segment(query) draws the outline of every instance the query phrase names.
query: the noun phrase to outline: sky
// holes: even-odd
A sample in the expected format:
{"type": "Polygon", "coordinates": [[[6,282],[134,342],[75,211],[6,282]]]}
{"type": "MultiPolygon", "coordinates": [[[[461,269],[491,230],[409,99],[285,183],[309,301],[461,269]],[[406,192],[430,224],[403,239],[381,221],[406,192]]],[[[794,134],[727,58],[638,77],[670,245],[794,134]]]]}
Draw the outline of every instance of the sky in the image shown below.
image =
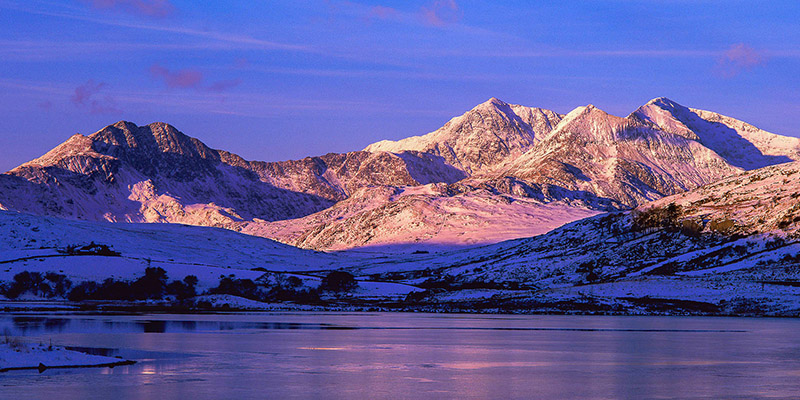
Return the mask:
{"type": "Polygon", "coordinates": [[[274,0],[270,1],[92,0],[60,1],[0,0],[0,171],[38,157],[76,133],[89,134],[122,119],[142,125],[162,120],[215,148],[231,151],[251,160],[275,161],[361,149],[372,142],[425,134],[493,96],[509,103],[546,108],[562,113],[590,103],[610,113],[623,117],[652,98],[664,96],[686,106],[716,111],[778,134],[800,136],[800,1],[683,0],[527,1],[408,0],[383,2],[274,0]]]}

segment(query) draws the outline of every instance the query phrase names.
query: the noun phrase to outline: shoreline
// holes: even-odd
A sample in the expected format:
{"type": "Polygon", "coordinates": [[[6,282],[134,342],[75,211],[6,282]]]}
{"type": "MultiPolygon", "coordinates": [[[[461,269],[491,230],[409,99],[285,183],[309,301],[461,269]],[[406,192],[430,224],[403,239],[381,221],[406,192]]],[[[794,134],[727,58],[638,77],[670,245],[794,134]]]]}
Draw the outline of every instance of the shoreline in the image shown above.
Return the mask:
{"type": "Polygon", "coordinates": [[[84,368],[113,368],[117,366],[132,365],[137,363],[133,360],[122,360],[118,362],[114,362],[98,364],[87,364],[65,365],[47,366],[41,363],[37,366],[8,367],[4,368],[0,368],[0,373],[23,370],[39,370],[40,373],[50,369],[61,369],[84,368]]]}
{"type": "Polygon", "coordinates": [[[737,318],[800,318],[800,314],[794,313],[749,312],[745,313],[716,312],[705,309],[664,308],[656,310],[609,309],[605,307],[587,307],[587,304],[579,304],[573,309],[564,308],[565,304],[551,305],[540,304],[539,307],[505,307],[501,304],[492,306],[480,305],[473,307],[466,307],[462,304],[405,304],[397,302],[378,302],[371,304],[362,304],[332,303],[321,305],[282,303],[262,303],[255,307],[237,307],[233,305],[225,304],[208,308],[171,303],[107,302],[102,301],[77,303],[66,301],[47,301],[38,308],[35,302],[13,301],[17,306],[9,306],[0,301],[0,311],[12,313],[39,312],[96,313],[117,313],[128,314],[155,313],[197,315],[225,313],[280,312],[364,312],[455,314],[515,315],[553,315],[662,316],[730,317],[737,318]]]}

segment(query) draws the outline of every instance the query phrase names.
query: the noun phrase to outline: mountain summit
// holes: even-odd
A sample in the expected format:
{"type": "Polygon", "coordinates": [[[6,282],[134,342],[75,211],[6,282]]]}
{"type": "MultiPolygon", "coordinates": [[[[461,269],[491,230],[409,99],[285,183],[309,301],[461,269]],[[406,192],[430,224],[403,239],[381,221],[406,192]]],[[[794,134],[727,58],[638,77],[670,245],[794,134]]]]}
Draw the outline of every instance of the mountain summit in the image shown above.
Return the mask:
{"type": "Polygon", "coordinates": [[[508,104],[493,97],[462,115],[449,120],[442,128],[422,136],[416,136],[397,141],[381,141],[365,147],[365,151],[383,151],[396,152],[412,150],[435,154],[443,157],[447,163],[470,174],[482,172],[508,159],[520,155],[531,148],[557,125],[563,116],[549,110],[508,104]]]}

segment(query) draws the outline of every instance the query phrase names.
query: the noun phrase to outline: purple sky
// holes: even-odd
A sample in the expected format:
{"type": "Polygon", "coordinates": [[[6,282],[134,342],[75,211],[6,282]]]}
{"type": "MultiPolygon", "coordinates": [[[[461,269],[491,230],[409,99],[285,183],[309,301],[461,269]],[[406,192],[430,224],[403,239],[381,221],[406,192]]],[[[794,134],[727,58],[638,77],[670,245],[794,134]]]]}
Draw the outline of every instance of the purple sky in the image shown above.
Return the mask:
{"type": "Polygon", "coordinates": [[[563,113],[588,102],[616,115],[626,115],[653,97],[665,96],[687,106],[713,110],[783,135],[800,136],[800,1],[562,1],[558,2],[437,0],[373,2],[337,1],[246,1],[200,2],[161,0],[87,0],[71,1],[0,0],[0,171],[37,157],[77,132],[89,134],[123,118],[141,125],[162,120],[214,147],[229,150],[250,159],[271,161],[359,149],[375,141],[424,134],[492,96],[513,103],[549,108],[563,113]]]}

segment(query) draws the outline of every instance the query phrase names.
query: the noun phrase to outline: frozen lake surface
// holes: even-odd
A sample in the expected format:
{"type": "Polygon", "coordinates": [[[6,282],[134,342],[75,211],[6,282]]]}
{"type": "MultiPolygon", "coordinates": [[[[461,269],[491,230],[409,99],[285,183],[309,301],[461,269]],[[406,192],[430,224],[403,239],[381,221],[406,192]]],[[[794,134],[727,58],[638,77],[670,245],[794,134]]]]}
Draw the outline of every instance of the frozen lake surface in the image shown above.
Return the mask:
{"type": "Polygon", "coordinates": [[[790,398],[800,394],[800,319],[770,319],[669,317],[547,316],[380,313],[308,313],[199,314],[195,315],[148,314],[144,315],[0,313],[0,330],[33,341],[41,341],[139,361],[136,365],[111,368],[9,372],[0,374],[0,399],[208,399],[321,398],[329,399],[432,398],[484,399],[491,398],[790,398]]]}

